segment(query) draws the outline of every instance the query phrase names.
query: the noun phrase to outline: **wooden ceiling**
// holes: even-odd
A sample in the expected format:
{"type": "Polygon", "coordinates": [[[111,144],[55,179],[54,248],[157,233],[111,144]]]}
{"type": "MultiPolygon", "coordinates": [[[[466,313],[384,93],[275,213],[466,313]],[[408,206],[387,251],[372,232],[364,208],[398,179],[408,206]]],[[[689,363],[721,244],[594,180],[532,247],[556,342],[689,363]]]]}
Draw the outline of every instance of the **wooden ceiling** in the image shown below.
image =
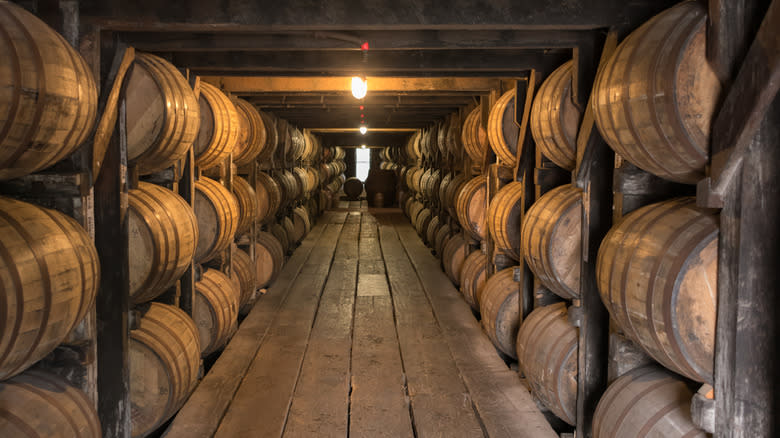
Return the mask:
{"type": "Polygon", "coordinates": [[[89,26],[141,50],[155,53],[217,85],[302,128],[320,130],[329,143],[397,142],[409,134],[397,129],[416,129],[431,125],[457,110],[476,104],[480,98],[534,68],[544,76],[573,56],[588,56],[601,41],[607,27],[628,31],[675,2],[670,0],[539,0],[529,1],[475,0],[328,0],[322,1],[300,0],[268,1],[234,0],[141,0],[130,2],[119,0],[80,0],[81,26],[89,26]],[[368,96],[361,102],[351,96],[348,77],[359,74],[369,76],[368,96]],[[350,131],[360,125],[361,113],[372,131],[367,138],[350,131]],[[359,46],[368,41],[370,48],[366,53],[359,46]]]}

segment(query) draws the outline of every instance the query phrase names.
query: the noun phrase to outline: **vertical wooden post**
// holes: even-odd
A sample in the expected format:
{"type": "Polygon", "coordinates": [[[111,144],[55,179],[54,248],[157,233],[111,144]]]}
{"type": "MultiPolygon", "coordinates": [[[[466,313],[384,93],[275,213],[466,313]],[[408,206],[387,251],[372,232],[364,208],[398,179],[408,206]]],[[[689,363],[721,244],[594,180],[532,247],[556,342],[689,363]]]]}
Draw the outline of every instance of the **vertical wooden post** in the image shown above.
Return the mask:
{"type": "Polygon", "coordinates": [[[126,103],[122,98],[119,107],[119,123],[112,136],[99,177],[95,183],[95,216],[96,222],[95,239],[102,268],[100,286],[96,299],[98,364],[97,384],[99,396],[98,411],[101,420],[103,436],[107,438],[126,438],[131,437],[129,371],[128,355],[129,341],[128,315],[130,306],[129,293],[129,259],[127,217],[127,148],[125,132],[126,120],[126,103]]]}
{"type": "MultiPolygon", "coordinates": [[[[178,193],[188,204],[194,208],[194,156],[193,149],[191,146],[183,162],[182,177],[178,185],[178,193]]],[[[194,267],[194,261],[190,261],[190,264],[180,280],[181,289],[180,294],[179,305],[182,310],[190,316],[193,316],[193,308],[195,288],[194,267]]]]}

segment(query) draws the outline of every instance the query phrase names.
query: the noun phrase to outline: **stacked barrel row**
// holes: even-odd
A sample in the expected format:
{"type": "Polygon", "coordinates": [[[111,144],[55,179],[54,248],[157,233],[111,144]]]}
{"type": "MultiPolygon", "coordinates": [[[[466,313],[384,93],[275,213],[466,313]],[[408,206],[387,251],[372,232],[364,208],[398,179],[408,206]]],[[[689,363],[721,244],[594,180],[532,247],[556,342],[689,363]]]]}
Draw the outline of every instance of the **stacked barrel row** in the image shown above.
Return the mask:
{"type": "Polygon", "coordinates": [[[346,153],[342,147],[333,147],[323,149],[320,176],[320,183],[323,188],[321,197],[323,206],[338,207],[339,195],[346,180],[344,173],[346,170],[346,164],[344,160],[346,153]]]}
{"type": "MultiPolygon", "coordinates": [[[[486,195],[488,176],[474,175],[458,184],[453,219],[443,225],[427,211],[437,202],[447,202],[447,187],[438,198],[430,190],[431,180],[448,187],[457,176],[443,175],[423,159],[402,170],[409,192],[403,206],[412,223],[443,260],[443,268],[481,319],[484,330],[505,358],[518,360],[520,372],[536,398],[559,418],[573,426],[577,422],[578,330],[568,319],[569,306],[578,305],[581,278],[583,191],[570,184],[544,189],[537,184],[532,206],[524,212],[526,192],[523,182],[498,183],[496,192],[486,195]],[[514,273],[526,263],[535,277],[536,303],[522,303],[514,273]],[[488,236],[492,246],[492,259],[475,247],[488,236]],[[422,231],[427,226],[447,230],[442,237],[422,231]],[[522,319],[519,309],[536,307],[522,319]],[[460,227],[463,233],[453,233],[452,227],[460,227]],[[490,265],[497,271],[488,277],[490,265]]],[[[596,275],[599,290],[616,329],[659,364],[635,369],[617,377],[601,398],[593,423],[594,437],[707,436],[691,422],[691,385],[713,382],[718,218],[714,212],[698,208],[692,197],[679,197],[644,206],[622,217],[603,240],[598,254],[596,275]]],[[[697,3],[687,1],[653,18],[623,41],[597,77],[591,102],[597,127],[620,158],[659,177],[679,183],[693,184],[702,176],[707,157],[710,122],[720,86],[705,60],[706,11],[697,3]]],[[[529,121],[531,133],[546,166],[574,171],[576,159],[576,140],[582,115],[571,99],[572,62],[567,62],[550,74],[535,94],[529,121]]],[[[486,136],[499,164],[512,166],[516,161],[518,128],[513,122],[515,95],[513,90],[500,97],[490,110],[486,136]]],[[[416,152],[431,148],[428,130],[411,139],[404,150],[416,152]]],[[[468,155],[478,135],[466,117],[461,142],[468,155]]]]}
{"type": "MultiPolygon", "coordinates": [[[[65,436],[100,437],[101,429],[95,409],[86,395],[59,376],[34,365],[60,345],[92,310],[100,279],[100,266],[97,251],[89,235],[79,223],[62,213],[3,196],[0,200],[0,274],[1,293],[0,324],[0,436],[28,436],[27,431],[59,430],[65,436]]],[[[34,16],[12,3],[2,2],[0,6],[0,29],[5,37],[0,42],[0,53],[5,53],[0,74],[0,129],[0,181],[16,178],[44,169],[69,156],[86,140],[96,122],[97,108],[97,87],[90,69],[82,57],[58,34],[34,16]]]]}

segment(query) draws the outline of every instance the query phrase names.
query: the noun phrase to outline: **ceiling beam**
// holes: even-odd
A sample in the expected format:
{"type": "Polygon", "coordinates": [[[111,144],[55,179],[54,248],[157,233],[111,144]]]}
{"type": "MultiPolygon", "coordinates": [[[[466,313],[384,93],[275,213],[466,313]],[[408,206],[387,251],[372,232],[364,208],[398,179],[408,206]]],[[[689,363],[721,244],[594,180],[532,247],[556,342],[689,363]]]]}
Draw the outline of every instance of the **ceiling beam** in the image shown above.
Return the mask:
{"type": "Polygon", "coordinates": [[[397,96],[369,94],[362,100],[357,100],[350,93],[346,92],[339,95],[328,95],[314,94],[289,96],[285,95],[262,95],[245,97],[249,102],[262,107],[296,108],[305,107],[343,107],[356,108],[361,105],[368,107],[427,107],[467,105],[475,101],[472,96],[426,96],[416,95],[412,96],[396,95],[397,96]]]}
{"type": "Polygon", "coordinates": [[[472,76],[509,76],[532,68],[547,74],[572,57],[570,49],[530,50],[486,49],[482,50],[427,50],[370,52],[366,60],[360,51],[332,51],[308,52],[304,55],[299,52],[179,52],[171,54],[170,59],[173,64],[183,68],[188,68],[197,74],[211,73],[265,75],[305,74],[310,75],[345,75],[364,74],[378,76],[472,76]]]}
{"type": "MultiPolygon", "coordinates": [[[[310,77],[302,76],[292,77],[270,76],[257,77],[247,76],[214,76],[204,75],[200,79],[219,87],[224,90],[239,95],[262,94],[272,92],[281,94],[294,93],[341,93],[350,92],[351,82],[351,77],[347,76],[321,77],[310,77]]],[[[482,94],[501,87],[501,78],[469,77],[384,77],[368,76],[368,93],[406,93],[410,94],[435,92],[440,93],[452,92],[459,93],[482,94]]]]}
{"type": "Polygon", "coordinates": [[[358,133],[317,133],[324,146],[360,146],[364,144],[368,145],[385,146],[400,146],[405,144],[411,134],[410,132],[405,132],[401,133],[367,133],[365,136],[358,133]]]}

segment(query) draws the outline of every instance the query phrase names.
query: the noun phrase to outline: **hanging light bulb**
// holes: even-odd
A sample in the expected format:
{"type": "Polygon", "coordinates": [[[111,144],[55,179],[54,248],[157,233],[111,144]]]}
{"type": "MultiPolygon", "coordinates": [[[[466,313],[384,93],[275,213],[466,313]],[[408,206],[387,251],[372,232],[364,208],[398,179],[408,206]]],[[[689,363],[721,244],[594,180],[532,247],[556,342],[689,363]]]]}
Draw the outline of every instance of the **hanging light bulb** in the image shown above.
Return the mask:
{"type": "Polygon", "coordinates": [[[363,135],[365,135],[367,131],[367,128],[365,126],[361,126],[359,129],[360,133],[363,135]]]}
{"type": "Polygon", "coordinates": [[[367,93],[367,80],[363,77],[356,76],[352,77],[352,81],[351,90],[354,97],[358,99],[361,99],[365,97],[367,93]]]}
{"type": "Polygon", "coordinates": [[[366,146],[364,143],[362,146],[361,144],[361,149],[365,149],[366,147],[366,146]]]}

